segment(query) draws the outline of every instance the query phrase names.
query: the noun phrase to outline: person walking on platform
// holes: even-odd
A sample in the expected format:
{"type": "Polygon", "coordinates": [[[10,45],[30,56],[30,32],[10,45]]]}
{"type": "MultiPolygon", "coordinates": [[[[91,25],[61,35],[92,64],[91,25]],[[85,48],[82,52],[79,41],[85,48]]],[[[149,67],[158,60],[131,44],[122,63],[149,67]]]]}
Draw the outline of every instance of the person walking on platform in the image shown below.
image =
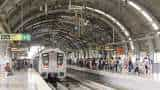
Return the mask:
{"type": "Polygon", "coordinates": [[[95,70],[96,68],[96,64],[95,57],[92,62],[92,69],[95,70]]]}
{"type": "Polygon", "coordinates": [[[28,70],[28,66],[29,64],[26,60],[24,63],[25,70],[28,70]]]}
{"type": "Polygon", "coordinates": [[[106,62],[104,59],[102,62],[102,69],[105,70],[106,62]]]}
{"type": "Polygon", "coordinates": [[[8,74],[6,75],[12,75],[12,71],[9,63],[6,63],[5,70],[8,74]]]}
{"type": "Polygon", "coordinates": [[[121,72],[122,72],[122,69],[123,65],[121,57],[119,57],[119,62],[118,69],[119,67],[118,71],[121,72]]]}
{"type": "Polygon", "coordinates": [[[128,71],[131,72],[133,68],[133,64],[131,60],[131,58],[128,63],[128,71]]]}
{"type": "Polygon", "coordinates": [[[145,74],[147,75],[149,71],[149,61],[147,57],[144,58],[144,62],[145,74]]]}
{"type": "Polygon", "coordinates": [[[103,69],[103,65],[102,67],[103,63],[102,59],[100,59],[99,62],[99,70],[102,70],[103,69]]]}
{"type": "Polygon", "coordinates": [[[118,72],[119,66],[119,58],[117,58],[115,63],[115,67],[117,73],[118,72]]]}
{"type": "Polygon", "coordinates": [[[116,60],[112,59],[111,64],[111,71],[114,72],[115,70],[114,71],[115,67],[115,61],[116,60]]]}
{"type": "Polygon", "coordinates": [[[112,57],[111,57],[108,62],[108,70],[111,71],[112,71],[112,61],[113,61],[112,57]]]}
{"type": "Polygon", "coordinates": [[[12,64],[13,71],[16,71],[16,60],[14,60],[13,59],[12,64]]]}
{"type": "Polygon", "coordinates": [[[134,72],[137,73],[138,73],[139,76],[140,74],[139,63],[140,63],[138,59],[136,59],[135,68],[134,72]]]}

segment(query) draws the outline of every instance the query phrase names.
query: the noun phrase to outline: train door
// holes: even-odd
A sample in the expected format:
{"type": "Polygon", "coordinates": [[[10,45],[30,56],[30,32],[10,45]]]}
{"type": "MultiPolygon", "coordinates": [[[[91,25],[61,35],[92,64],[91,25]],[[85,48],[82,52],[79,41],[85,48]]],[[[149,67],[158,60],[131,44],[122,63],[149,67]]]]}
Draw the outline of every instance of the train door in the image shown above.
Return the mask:
{"type": "Polygon", "coordinates": [[[43,53],[42,56],[42,70],[45,70],[42,72],[47,71],[48,71],[49,65],[49,53],[43,53]]]}
{"type": "Polygon", "coordinates": [[[40,61],[39,66],[40,64],[39,72],[40,70],[41,76],[45,79],[49,78],[48,77],[48,73],[49,65],[49,53],[42,53],[40,56],[40,61]]]}
{"type": "Polygon", "coordinates": [[[65,75],[65,68],[66,70],[64,63],[64,54],[62,53],[57,53],[57,62],[58,74],[59,78],[63,78],[65,75]]]}

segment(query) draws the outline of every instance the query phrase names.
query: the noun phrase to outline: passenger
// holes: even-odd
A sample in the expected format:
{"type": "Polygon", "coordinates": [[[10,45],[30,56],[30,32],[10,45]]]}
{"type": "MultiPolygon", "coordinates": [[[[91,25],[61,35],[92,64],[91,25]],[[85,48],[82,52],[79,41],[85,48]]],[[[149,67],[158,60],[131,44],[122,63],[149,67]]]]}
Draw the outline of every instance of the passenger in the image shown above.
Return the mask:
{"type": "Polygon", "coordinates": [[[93,69],[92,63],[93,59],[92,58],[89,62],[89,69],[93,69]]]}
{"type": "Polygon", "coordinates": [[[92,62],[92,69],[95,70],[96,70],[96,64],[95,57],[92,62]]]}
{"type": "Polygon", "coordinates": [[[31,62],[30,67],[31,68],[33,68],[33,64],[31,62]]]}
{"type": "Polygon", "coordinates": [[[81,59],[79,62],[81,68],[82,66],[83,68],[83,63],[81,59]]]}
{"type": "Polygon", "coordinates": [[[87,64],[89,59],[87,58],[85,62],[86,69],[88,67],[87,64]]]}
{"type": "Polygon", "coordinates": [[[114,59],[112,59],[111,64],[111,71],[114,72],[114,68],[115,64],[114,66],[115,62],[114,59]]]}
{"type": "Polygon", "coordinates": [[[83,68],[84,66],[84,61],[81,57],[82,65],[83,68]]]}
{"type": "Polygon", "coordinates": [[[81,58],[82,63],[82,67],[84,67],[84,59],[81,58]]]}
{"type": "Polygon", "coordinates": [[[13,62],[12,66],[14,71],[16,70],[16,60],[13,60],[13,62]]]}
{"type": "Polygon", "coordinates": [[[104,59],[102,62],[102,68],[104,71],[106,63],[104,59]]]}
{"type": "Polygon", "coordinates": [[[87,68],[90,68],[90,63],[88,59],[87,64],[87,68]]]}
{"type": "Polygon", "coordinates": [[[128,71],[131,72],[133,68],[133,64],[131,60],[131,58],[128,63],[128,71]]]}
{"type": "Polygon", "coordinates": [[[117,73],[118,72],[119,60],[119,58],[117,58],[115,63],[115,67],[117,73]]]}
{"type": "Polygon", "coordinates": [[[12,71],[9,63],[7,63],[5,67],[5,70],[8,74],[9,75],[13,74],[12,73],[12,71]]]}
{"type": "Polygon", "coordinates": [[[128,69],[128,68],[129,64],[128,66],[128,61],[129,60],[125,59],[124,64],[124,69],[127,73],[128,69]]]}
{"type": "Polygon", "coordinates": [[[113,71],[114,73],[116,70],[116,60],[113,59],[112,65],[113,71]]]}
{"type": "Polygon", "coordinates": [[[96,66],[97,71],[99,67],[99,60],[97,58],[96,62],[95,60],[96,66]]]}
{"type": "Polygon", "coordinates": [[[17,69],[19,72],[21,68],[21,64],[18,60],[17,62],[17,69]]]}
{"type": "Polygon", "coordinates": [[[103,59],[101,58],[99,62],[100,64],[99,65],[99,69],[102,70],[103,68],[103,59]]]}
{"type": "Polygon", "coordinates": [[[8,73],[9,72],[11,71],[10,64],[8,62],[5,67],[5,69],[8,73]]]}
{"type": "Polygon", "coordinates": [[[148,74],[149,70],[149,61],[147,57],[145,57],[144,60],[145,74],[148,74]]]}
{"type": "Polygon", "coordinates": [[[108,70],[111,71],[112,69],[112,62],[113,58],[111,57],[108,62],[108,70]]]}
{"type": "Polygon", "coordinates": [[[108,70],[108,66],[109,66],[108,60],[106,60],[105,63],[105,70],[108,70]]]}
{"type": "Polygon", "coordinates": [[[145,73],[148,74],[149,68],[147,64],[145,64],[145,73]]]}
{"type": "Polygon", "coordinates": [[[135,73],[139,73],[137,74],[140,75],[139,65],[139,61],[140,60],[136,59],[135,69],[135,73]]]}
{"type": "Polygon", "coordinates": [[[84,63],[85,69],[87,66],[87,59],[85,59],[84,63]]]}
{"type": "Polygon", "coordinates": [[[98,69],[101,70],[101,58],[99,61],[98,69]]]}
{"type": "Polygon", "coordinates": [[[29,69],[28,68],[28,62],[26,60],[24,63],[25,70],[29,69]]]}
{"type": "Polygon", "coordinates": [[[119,72],[122,72],[122,65],[123,67],[121,57],[119,57],[119,62],[118,69],[119,67],[119,72]]]}

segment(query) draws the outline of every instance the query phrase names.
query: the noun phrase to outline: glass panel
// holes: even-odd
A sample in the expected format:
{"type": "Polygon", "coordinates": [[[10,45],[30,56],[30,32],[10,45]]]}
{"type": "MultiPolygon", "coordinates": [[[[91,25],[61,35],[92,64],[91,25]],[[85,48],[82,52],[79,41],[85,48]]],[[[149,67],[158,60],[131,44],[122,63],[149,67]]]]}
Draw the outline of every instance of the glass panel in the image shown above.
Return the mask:
{"type": "Polygon", "coordinates": [[[43,53],[42,56],[43,66],[46,68],[48,68],[49,62],[49,54],[47,53],[43,53]]]}
{"type": "Polygon", "coordinates": [[[58,65],[62,65],[63,63],[63,57],[64,57],[62,53],[57,53],[57,63],[58,65]]]}

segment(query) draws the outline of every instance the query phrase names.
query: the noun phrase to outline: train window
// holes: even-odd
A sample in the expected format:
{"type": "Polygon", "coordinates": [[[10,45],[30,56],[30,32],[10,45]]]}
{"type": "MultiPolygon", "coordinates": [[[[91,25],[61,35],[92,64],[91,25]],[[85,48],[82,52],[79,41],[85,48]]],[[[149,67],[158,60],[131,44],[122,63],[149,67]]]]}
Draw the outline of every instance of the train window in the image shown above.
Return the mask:
{"type": "Polygon", "coordinates": [[[43,66],[44,68],[48,68],[49,64],[49,54],[47,53],[43,53],[42,56],[43,66]]]}
{"type": "Polygon", "coordinates": [[[63,57],[64,57],[62,53],[57,53],[57,65],[62,65],[63,63],[63,57]]]}

